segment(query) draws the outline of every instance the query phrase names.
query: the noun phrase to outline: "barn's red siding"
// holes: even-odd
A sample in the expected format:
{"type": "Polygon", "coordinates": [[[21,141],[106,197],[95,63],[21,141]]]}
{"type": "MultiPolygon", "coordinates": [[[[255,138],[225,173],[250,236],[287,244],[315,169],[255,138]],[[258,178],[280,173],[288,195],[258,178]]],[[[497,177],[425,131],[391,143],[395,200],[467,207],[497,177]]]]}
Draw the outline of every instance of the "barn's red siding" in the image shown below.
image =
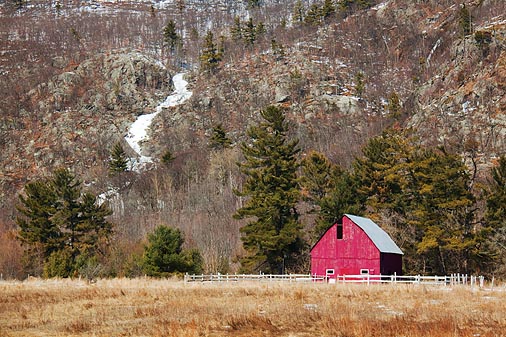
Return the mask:
{"type": "Polygon", "coordinates": [[[311,251],[311,274],[321,276],[326,275],[327,269],[334,269],[334,278],[338,275],[355,275],[360,274],[362,269],[367,269],[369,274],[391,274],[396,273],[401,274],[402,268],[402,256],[397,254],[381,253],[370,238],[363,230],[347,217],[343,217],[342,221],[343,231],[343,235],[342,239],[337,239],[337,224],[333,225],[316,244],[311,251]]]}

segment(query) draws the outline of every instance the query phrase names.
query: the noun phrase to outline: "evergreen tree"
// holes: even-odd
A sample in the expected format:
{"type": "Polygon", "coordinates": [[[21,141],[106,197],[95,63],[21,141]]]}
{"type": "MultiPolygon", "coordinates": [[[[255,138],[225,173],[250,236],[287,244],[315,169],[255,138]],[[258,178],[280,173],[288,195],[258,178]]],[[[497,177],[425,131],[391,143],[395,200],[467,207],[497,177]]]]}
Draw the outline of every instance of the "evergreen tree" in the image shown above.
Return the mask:
{"type": "Polygon", "coordinates": [[[464,3],[460,8],[458,18],[459,16],[459,25],[462,32],[464,36],[471,34],[472,30],[472,17],[468,9],[464,3]]]}
{"type": "Polygon", "coordinates": [[[320,7],[316,4],[312,4],[310,7],[304,20],[305,23],[309,25],[316,25],[320,24],[322,16],[320,7]]]}
{"type": "Polygon", "coordinates": [[[388,109],[389,116],[395,119],[399,119],[401,115],[401,104],[400,99],[396,92],[392,92],[389,96],[387,109],[388,109]]]}
{"type": "Polygon", "coordinates": [[[356,185],[351,175],[337,165],[331,163],[323,154],[316,152],[312,152],[309,156],[302,161],[302,174],[301,183],[303,198],[307,201],[314,207],[311,211],[317,214],[316,223],[313,233],[314,238],[319,238],[323,233],[346,213],[357,214],[361,214],[363,201],[362,203],[356,190],[356,185]]]}
{"type": "Polygon", "coordinates": [[[355,0],[354,2],[356,3],[359,9],[367,9],[373,6],[374,5],[374,1],[372,0],[355,0]]]}
{"type": "Polygon", "coordinates": [[[350,13],[355,2],[355,0],[340,0],[338,3],[339,10],[344,13],[350,13]]]}
{"type": "Polygon", "coordinates": [[[44,179],[28,183],[25,187],[24,191],[25,195],[20,195],[19,197],[21,204],[17,208],[22,216],[18,217],[16,221],[20,229],[18,236],[23,245],[26,245],[25,253],[32,259],[39,257],[43,261],[47,259],[52,253],[61,249],[64,247],[63,234],[58,226],[51,221],[57,210],[57,195],[53,192],[50,180],[44,179]]]}
{"type": "Polygon", "coordinates": [[[305,14],[305,10],[302,1],[298,0],[295,4],[292,16],[292,21],[294,25],[300,24],[304,22],[305,14]]]}
{"type": "MultiPolygon", "coordinates": [[[[25,196],[19,195],[21,204],[17,207],[21,215],[16,219],[20,228],[18,236],[23,245],[27,246],[27,258],[38,261],[42,264],[55,263],[65,258],[68,264],[72,266],[72,271],[77,270],[76,259],[80,256],[92,256],[103,253],[99,248],[100,243],[105,241],[112,235],[112,224],[105,220],[112,213],[105,203],[98,205],[95,195],[82,192],[81,183],[67,169],[57,169],[51,179],[44,179],[29,183],[25,187],[25,196]]],[[[59,270],[54,266],[48,266],[49,271],[59,270]]],[[[48,276],[67,276],[65,275],[56,275],[52,272],[48,272],[48,276]]]]}
{"type": "Polygon", "coordinates": [[[154,232],[148,235],[148,244],[145,246],[142,261],[142,266],[144,271],[148,276],[165,277],[178,273],[184,273],[186,272],[194,274],[202,272],[202,259],[198,251],[194,250],[183,251],[182,247],[184,240],[182,233],[177,229],[162,225],[157,227],[154,232]]]}
{"type": "Polygon", "coordinates": [[[261,0],[247,0],[248,7],[251,8],[256,8],[261,6],[261,0]]]}
{"type": "Polygon", "coordinates": [[[162,155],[161,159],[162,163],[166,165],[167,166],[171,164],[174,161],[175,157],[171,151],[169,150],[168,150],[162,155]]]}
{"type": "Polygon", "coordinates": [[[251,143],[242,143],[241,147],[245,160],[239,164],[240,171],[247,176],[241,191],[236,191],[239,196],[249,197],[244,206],[236,211],[234,217],[238,219],[254,218],[241,228],[243,246],[247,254],[240,260],[244,271],[259,271],[275,273],[280,273],[295,267],[301,252],[305,245],[302,235],[302,228],[298,218],[296,207],[300,195],[296,172],[298,165],[297,155],[299,151],[297,147],[298,141],[288,139],[288,126],[283,112],[279,107],[270,106],[260,112],[264,121],[257,125],[249,128],[247,132],[251,143]]]}
{"type": "Polygon", "coordinates": [[[256,39],[260,38],[266,33],[266,29],[264,23],[262,22],[260,22],[256,25],[255,32],[256,39]]]}
{"type": "Polygon", "coordinates": [[[279,43],[274,39],[272,39],[271,42],[271,47],[273,55],[277,61],[282,60],[285,56],[285,51],[283,45],[279,43]]]}
{"type": "Polygon", "coordinates": [[[319,202],[318,204],[320,209],[316,221],[315,227],[313,231],[313,237],[318,238],[324,234],[326,230],[340,219],[341,219],[344,214],[350,214],[361,215],[364,211],[364,200],[357,191],[358,187],[355,178],[351,174],[339,167],[335,166],[332,173],[333,186],[319,202]]]}
{"type": "Polygon", "coordinates": [[[372,7],[374,5],[374,1],[370,0],[340,0],[338,4],[340,11],[345,13],[348,14],[354,10],[365,9],[372,7]]]}
{"type": "MultiPolygon", "coordinates": [[[[491,180],[488,185],[490,188],[486,200],[486,210],[484,220],[485,222],[481,231],[481,236],[485,253],[481,257],[488,257],[489,262],[495,262],[503,266],[506,265],[506,237],[506,156],[502,155],[499,159],[498,164],[491,170],[491,180]]],[[[493,268],[500,270],[504,276],[504,268],[493,268]]]]}
{"type": "Polygon", "coordinates": [[[223,149],[228,148],[230,147],[232,143],[231,141],[227,136],[222,124],[220,123],[212,128],[212,134],[209,141],[209,147],[215,150],[223,149]]]}
{"type": "Polygon", "coordinates": [[[217,70],[218,64],[222,59],[222,55],[218,52],[216,44],[214,42],[214,37],[212,32],[208,31],[205,38],[203,49],[202,53],[200,57],[201,63],[201,67],[204,71],[213,72],[217,70]]]}
{"type": "Polygon", "coordinates": [[[177,32],[176,27],[176,26],[173,20],[169,20],[167,24],[164,29],[163,36],[164,34],[164,41],[165,45],[167,45],[172,53],[175,51],[178,44],[181,39],[177,32]]]}
{"type": "Polygon", "coordinates": [[[478,243],[479,233],[474,229],[475,213],[475,200],[469,189],[470,179],[465,166],[460,157],[445,152],[425,151],[419,158],[415,158],[414,163],[413,175],[415,179],[414,199],[411,205],[410,221],[422,230],[422,237],[417,246],[417,252],[424,260],[428,273],[444,274],[460,272],[470,272],[472,261],[480,252],[478,243]]]}
{"type": "Polygon", "coordinates": [[[402,193],[410,186],[409,183],[411,178],[409,172],[411,162],[410,157],[415,149],[414,140],[408,136],[407,132],[399,130],[387,129],[380,135],[371,139],[362,150],[363,156],[355,160],[354,165],[354,173],[359,182],[359,193],[365,198],[367,198],[367,204],[373,213],[378,213],[383,209],[389,209],[401,214],[405,214],[407,198],[402,193]]]}
{"type": "Polygon", "coordinates": [[[488,224],[494,228],[498,228],[506,226],[506,156],[503,155],[499,158],[498,165],[491,170],[492,179],[489,184],[490,188],[490,191],[486,201],[486,208],[485,219],[488,224]]]}
{"type": "Polygon", "coordinates": [[[483,246],[484,232],[476,227],[476,207],[474,197],[470,190],[470,179],[465,166],[461,158],[441,150],[428,149],[416,144],[413,138],[409,137],[406,131],[387,130],[381,135],[370,140],[363,150],[364,157],[357,159],[354,164],[355,174],[360,186],[358,192],[362,195],[372,217],[388,216],[396,222],[393,235],[395,240],[400,243],[405,253],[405,259],[408,272],[421,272],[436,274],[443,274],[457,272],[467,272],[480,266],[479,257],[486,253],[483,246]]]}
{"type": "Polygon", "coordinates": [[[333,3],[333,0],[325,0],[323,6],[321,10],[321,14],[324,19],[326,19],[328,18],[335,13],[336,9],[333,3]]]}
{"type": "Polygon", "coordinates": [[[358,97],[362,97],[362,94],[363,96],[365,90],[364,73],[360,71],[356,73],[354,79],[355,88],[355,92],[358,97]]]}
{"type": "Polygon", "coordinates": [[[234,24],[231,28],[230,30],[231,36],[234,41],[240,41],[242,38],[242,24],[239,16],[235,16],[234,19],[234,24]]]}
{"type": "Polygon", "coordinates": [[[333,165],[327,157],[323,154],[318,152],[312,151],[308,155],[301,163],[302,170],[301,185],[303,198],[307,201],[310,201],[314,204],[318,204],[319,201],[324,198],[333,186],[332,173],[333,165]]]}
{"type": "Polygon", "coordinates": [[[18,10],[23,8],[23,6],[24,0],[12,0],[10,1],[15,8],[18,9],[18,10]]]}
{"type": "Polygon", "coordinates": [[[109,163],[109,170],[111,174],[115,175],[126,171],[128,167],[128,163],[129,161],[125,152],[120,142],[119,142],[114,145],[114,146],[111,152],[111,157],[109,163]]]}
{"type": "Polygon", "coordinates": [[[256,39],[257,35],[256,28],[251,17],[250,17],[248,21],[247,21],[243,30],[243,37],[246,44],[252,46],[254,43],[256,39]]]}

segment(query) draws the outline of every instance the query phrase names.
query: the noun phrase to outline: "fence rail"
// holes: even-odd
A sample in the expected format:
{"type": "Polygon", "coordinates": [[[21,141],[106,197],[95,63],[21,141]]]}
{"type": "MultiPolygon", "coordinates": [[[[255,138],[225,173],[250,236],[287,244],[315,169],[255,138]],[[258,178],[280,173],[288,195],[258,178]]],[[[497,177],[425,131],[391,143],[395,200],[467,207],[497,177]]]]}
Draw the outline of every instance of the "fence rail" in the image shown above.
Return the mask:
{"type": "Polygon", "coordinates": [[[429,276],[413,275],[409,276],[387,275],[338,275],[334,277],[305,274],[286,274],[282,275],[266,274],[210,274],[192,275],[186,274],[184,277],[184,282],[238,282],[247,281],[270,282],[317,282],[340,283],[385,284],[385,283],[400,284],[448,285],[457,285],[457,284],[483,287],[484,283],[484,276],[469,276],[465,274],[454,274],[447,276],[429,276]]]}

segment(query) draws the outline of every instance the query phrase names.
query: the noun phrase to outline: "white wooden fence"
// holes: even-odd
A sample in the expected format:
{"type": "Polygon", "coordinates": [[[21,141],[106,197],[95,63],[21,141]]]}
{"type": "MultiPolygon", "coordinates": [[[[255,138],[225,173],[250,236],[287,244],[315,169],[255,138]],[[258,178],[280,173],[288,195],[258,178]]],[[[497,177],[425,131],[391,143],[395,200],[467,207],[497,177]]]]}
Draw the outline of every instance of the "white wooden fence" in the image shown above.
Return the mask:
{"type": "Polygon", "coordinates": [[[305,274],[286,274],[282,275],[266,274],[210,274],[192,275],[186,274],[184,277],[184,282],[238,282],[247,281],[270,282],[317,282],[340,283],[384,284],[388,283],[395,284],[413,284],[436,285],[458,285],[456,284],[484,287],[484,276],[470,276],[463,274],[454,274],[447,276],[428,276],[414,275],[408,276],[386,275],[338,275],[334,278],[324,276],[305,274]]]}

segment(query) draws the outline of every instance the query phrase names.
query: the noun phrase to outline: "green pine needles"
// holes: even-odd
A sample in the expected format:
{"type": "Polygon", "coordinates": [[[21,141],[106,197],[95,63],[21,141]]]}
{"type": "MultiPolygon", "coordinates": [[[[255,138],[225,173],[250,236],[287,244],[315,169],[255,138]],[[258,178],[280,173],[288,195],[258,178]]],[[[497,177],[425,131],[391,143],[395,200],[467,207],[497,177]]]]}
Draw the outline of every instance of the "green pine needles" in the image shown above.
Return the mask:
{"type": "Polygon", "coordinates": [[[25,257],[28,269],[37,275],[42,271],[37,269],[42,265],[45,277],[67,277],[79,272],[80,268],[104,253],[103,249],[113,232],[113,224],[105,220],[112,212],[105,203],[99,203],[93,194],[82,191],[81,183],[68,169],[58,169],[53,174],[51,178],[38,180],[28,183],[25,187],[25,194],[19,196],[20,204],[17,208],[21,215],[16,219],[19,228],[18,238],[25,247],[25,257]]]}
{"type": "Polygon", "coordinates": [[[247,132],[250,141],[241,144],[241,149],[245,160],[239,164],[240,170],[246,177],[241,191],[236,191],[237,194],[248,198],[244,206],[236,211],[234,217],[238,219],[251,219],[241,230],[243,246],[247,254],[240,260],[244,271],[259,271],[279,274],[295,268],[305,245],[303,237],[302,227],[296,207],[300,195],[299,184],[297,176],[298,162],[297,156],[299,152],[297,140],[290,140],[287,134],[289,130],[283,111],[279,108],[274,106],[270,106],[260,112],[264,121],[255,126],[250,127],[247,132]]]}
{"type": "Polygon", "coordinates": [[[116,175],[123,172],[127,171],[128,165],[129,160],[120,142],[117,142],[114,146],[111,152],[111,157],[109,161],[109,170],[112,175],[116,175]]]}

